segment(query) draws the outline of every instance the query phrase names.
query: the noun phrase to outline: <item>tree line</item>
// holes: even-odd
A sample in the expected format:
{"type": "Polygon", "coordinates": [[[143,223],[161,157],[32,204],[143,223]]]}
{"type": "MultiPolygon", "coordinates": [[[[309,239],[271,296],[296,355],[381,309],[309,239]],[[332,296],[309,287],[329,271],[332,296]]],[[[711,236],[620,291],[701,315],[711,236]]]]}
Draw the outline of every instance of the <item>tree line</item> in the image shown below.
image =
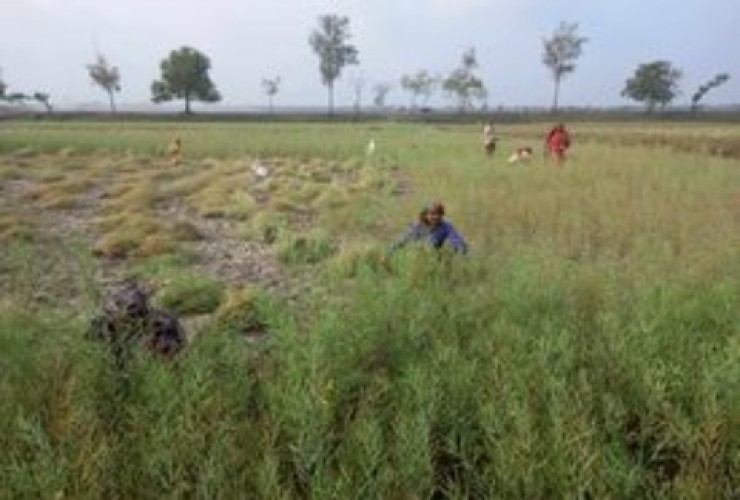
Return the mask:
{"type": "MultiPolygon", "coordinates": [[[[182,100],[185,114],[192,114],[191,103],[195,101],[211,103],[221,101],[221,96],[209,75],[211,60],[203,53],[191,47],[184,46],[171,52],[160,64],[160,78],[151,83],[151,98],[154,103],[182,100]]],[[[453,100],[461,112],[480,106],[486,106],[488,93],[485,83],[477,73],[478,63],[475,48],[470,48],[462,54],[460,65],[447,76],[433,75],[425,69],[400,77],[400,88],[410,95],[410,107],[424,109],[433,93],[439,89],[453,100]]],[[[311,32],[308,41],[319,62],[319,72],[322,83],[327,89],[329,115],[333,115],[335,85],[346,66],[359,65],[359,50],[352,44],[348,17],[332,14],[319,16],[317,27],[311,32]]],[[[627,79],[621,95],[644,105],[649,113],[672,102],[680,93],[678,85],[683,72],[667,60],[657,60],[639,65],[632,76],[627,79]]],[[[579,24],[562,22],[549,37],[543,38],[542,62],[548,70],[553,80],[552,112],[557,111],[560,88],[565,77],[574,72],[588,38],[579,35],[579,24]]],[[[92,83],[106,92],[112,114],[116,112],[115,95],[122,90],[120,71],[101,54],[97,54],[95,61],[86,67],[92,83]]],[[[12,103],[36,101],[42,104],[48,112],[52,111],[49,93],[40,92],[28,94],[21,92],[9,92],[0,75],[0,99],[12,103]]],[[[730,77],[728,73],[719,73],[698,88],[691,96],[691,112],[697,112],[702,100],[708,92],[728,81],[730,77]]],[[[262,78],[262,88],[267,96],[270,113],[282,82],[280,76],[262,78]]],[[[392,85],[386,82],[373,85],[374,106],[383,108],[392,85]]],[[[355,109],[359,111],[362,92],[366,82],[364,78],[357,78],[354,83],[355,95],[355,109]]]]}

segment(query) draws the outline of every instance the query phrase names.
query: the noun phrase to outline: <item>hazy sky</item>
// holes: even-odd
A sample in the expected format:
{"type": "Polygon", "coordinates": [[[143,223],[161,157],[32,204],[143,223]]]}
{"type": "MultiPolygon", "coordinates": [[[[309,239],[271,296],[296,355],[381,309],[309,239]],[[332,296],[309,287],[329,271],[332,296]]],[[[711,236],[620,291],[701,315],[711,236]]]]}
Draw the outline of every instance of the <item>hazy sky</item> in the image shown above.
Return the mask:
{"type": "Polygon", "coordinates": [[[457,66],[464,49],[475,47],[491,105],[549,105],[553,84],[541,61],[542,41],[562,21],[581,23],[580,34],[590,37],[576,70],[563,83],[561,94],[562,105],[616,105],[629,103],[618,94],[639,63],[668,58],[684,71],[681,101],[688,101],[695,88],[718,72],[730,72],[731,81],[707,95],[705,103],[740,103],[740,0],[213,0],[0,0],[0,65],[3,79],[12,91],[47,91],[58,106],[108,102],[104,92],[91,84],[85,68],[99,50],[121,71],[123,88],[117,99],[122,104],[149,103],[151,81],[159,77],[159,63],[171,50],[187,44],[211,57],[213,80],[224,98],[221,104],[242,106],[265,105],[266,98],[259,83],[264,76],[280,75],[283,83],[275,105],[325,105],[327,92],[320,82],[317,59],[306,42],[321,13],[349,15],[353,43],[359,49],[360,66],[347,67],[336,87],[336,104],[350,104],[354,98],[351,82],[361,75],[368,81],[362,101],[371,102],[370,86],[380,81],[396,84],[387,101],[397,104],[408,104],[408,97],[398,87],[399,76],[422,69],[445,75],[457,66]]]}

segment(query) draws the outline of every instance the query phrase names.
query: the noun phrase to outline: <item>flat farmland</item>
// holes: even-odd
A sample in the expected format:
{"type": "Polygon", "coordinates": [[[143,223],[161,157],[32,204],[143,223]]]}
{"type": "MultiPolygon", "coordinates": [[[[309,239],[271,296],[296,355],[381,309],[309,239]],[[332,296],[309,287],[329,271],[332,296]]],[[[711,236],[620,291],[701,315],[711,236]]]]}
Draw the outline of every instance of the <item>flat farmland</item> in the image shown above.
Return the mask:
{"type": "Polygon", "coordinates": [[[318,123],[44,122],[0,122],[0,417],[0,497],[119,498],[734,498],[740,487],[740,126],[702,123],[572,123],[573,145],[562,168],[542,157],[542,139],[551,124],[497,125],[498,145],[494,158],[483,157],[480,126],[394,123],[318,123]],[[155,304],[180,318],[190,342],[174,362],[165,363],[142,352],[124,374],[113,368],[106,347],[85,339],[85,330],[108,294],[130,279],[147,285],[155,304]],[[428,201],[444,201],[449,219],[470,244],[469,256],[438,255],[410,246],[390,256],[387,251],[428,201]],[[526,146],[536,151],[530,163],[511,165],[505,160],[514,149],[526,146]],[[173,166],[168,147],[174,136],[182,138],[181,162],[173,166]]]}

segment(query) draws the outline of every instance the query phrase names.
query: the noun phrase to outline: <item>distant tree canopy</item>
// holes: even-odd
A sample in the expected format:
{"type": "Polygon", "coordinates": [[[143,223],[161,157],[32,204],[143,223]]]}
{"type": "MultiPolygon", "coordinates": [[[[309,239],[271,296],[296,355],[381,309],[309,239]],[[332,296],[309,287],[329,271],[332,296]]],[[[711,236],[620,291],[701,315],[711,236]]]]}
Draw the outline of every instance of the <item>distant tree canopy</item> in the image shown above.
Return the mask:
{"type": "Polygon", "coordinates": [[[483,82],[479,77],[475,75],[475,71],[478,67],[477,59],[474,47],[463,53],[461,65],[450,74],[442,83],[442,88],[451,96],[456,100],[459,108],[463,112],[471,108],[476,101],[484,103],[487,97],[487,91],[483,82]]]}
{"type": "Polygon", "coordinates": [[[161,80],[154,81],[151,86],[153,102],[157,103],[175,100],[185,100],[185,114],[191,114],[191,101],[212,102],[219,102],[222,98],[210,78],[209,71],[211,66],[209,58],[195,49],[186,46],[171,52],[167,59],[163,60],[160,65],[161,73],[161,80]]]}
{"type": "Polygon", "coordinates": [[[727,73],[721,73],[716,75],[709,81],[699,87],[692,96],[691,101],[691,108],[694,113],[698,110],[700,102],[709,91],[720,86],[728,81],[731,76],[727,73]]]}
{"type": "Polygon", "coordinates": [[[439,78],[432,76],[427,70],[421,70],[412,75],[404,75],[400,82],[401,88],[410,93],[411,97],[410,107],[413,108],[416,106],[418,97],[422,97],[422,105],[425,106],[439,82],[439,78]]]}
{"type": "Polygon", "coordinates": [[[37,91],[32,94],[28,94],[21,92],[7,92],[7,87],[4,82],[0,82],[0,99],[11,104],[17,104],[29,101],[35,101],[43,106],[47,113],[52,113],[53,111],[50,95],[47,93],[37,91]]]}
{"type": "Polygon", "coordinates": [[[374,95],[373,100],[373,104],[377,107],[382,108],[386,106],[386,102],[387,96],[391,89],[391,85],[386,83],[381,82],[374,85],[373,88],[374,95]]]}
{"type": "Polygon", "coordinates": [[[120,81],[120,74],[118,68],[110,65],[106,59],[102,54],[98,54],[95,62],[86,66],[90,77],[93,83],[101,88],[108,94],[111,112],[116,113],[114,94],[116,92],[120,92],[121,88],[120,81]]]}
{"type": "Polygon", "coordinates": [[[43,105],[48,114],[53,112],[53,108],[50,101],[50,95],[47,93],[40,92],[36,92],[28,98],[34,100],[43,105]]]}
{"type": "Polygon", "coordinates": [[[340,76],[344,66],[359,64],[358,51],[354,46],[348,43],[351,37],[349,30],[349,17],[330,14],[319,16],[319,27],[311,33],[309,40],[310,45],[319,59],[319,66],[322,82],[328,88],[328,109],[329,115],[333,115],[334,103],[334,83],[340,76]]]}
{"type": "Polygon", "coordinates": [[[640,64],[632,77],[628,79],[621,94],[635,101],[645,103],[647,111],[651,114],[657,104],[663,107],[672,101],[678,94],[678,82],[682,75],[681,70],[673,66],[669,61],[659,60],[648,63],[640,64]]]}
{"type": "Polygon", "coordinates": [[[554,83],[554,88],[552,106],[552,110],[556,111],[558,108],[560,85],[563,78],[575,70],[575,61],[581,56],[583,44],[589,40],[587,38],[578,36],[577,32],[579,27],[578,23],[571,23],[561,22],[550,38],[543,39],[543,51],[542,60],[546,67],[550,70],[554,83]]]}
{"type": "Polygon", "coordinates": [[[263,89],[268,97],[269,109],[270,113],[274,112],[273,111],[273,102],[274,96],[278,93],[280,89],[281,79],[279,76],[276,76],[272,78],[263,78],[261,84],[263,89]]]}

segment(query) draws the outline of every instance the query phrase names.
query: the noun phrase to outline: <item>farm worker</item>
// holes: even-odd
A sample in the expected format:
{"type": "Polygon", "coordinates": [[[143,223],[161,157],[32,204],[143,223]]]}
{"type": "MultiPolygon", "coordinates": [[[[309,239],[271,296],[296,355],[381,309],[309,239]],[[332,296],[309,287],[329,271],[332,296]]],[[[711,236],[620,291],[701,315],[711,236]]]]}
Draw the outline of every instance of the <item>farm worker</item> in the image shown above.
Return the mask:
{"type": "Polygon", "coordinates": [[[418,221],[412,225],[404,235],[396,242],[391,247],[389,252],[392,253],[411,242],[418,242],[426,240],[431,247],[435,249],[441,249],[446,242],[457,253],[466,254],[468,250],[468,246],[464,240],[450,223],[444,220],[445,209],[442,203],[436,202],[422,208],[418,221]]]}
{"type": "Polygon", "coordinates": [[[495,151],[496,145],[496,139],[493,123],[494,122],[490,121],[484,126],[483,131],[482,140],[485,154],[489,157],[492,156],[495,151]]]}
{"type": "Polygon", "coordinates": [[[169,146],[168,150],[170,157],[172,166],[175,167],[179,166],[181,163],[181,158],[182,142],[180,136],[175,136],[169,146]]]}
{"type": "Polygon", "coordinates": [[[570,136],[564,125],[561,123],[552,128],[547,134],[545,142],[545,146],[546,154],[551,158],[555,158],[559,167],[565,159],[565,152],[570,146],[570,136]]]}
{"type": "Polygon", "coordinates": [[[118,367],[123,368],[129,360],[134,346],[141,346],[165,359],[171,359],[186,346],[186,336],[178,319],[170,313],[152,307],[149,302],[149,292],[136,282],[130,282],[107,297],[103,309],[103,314],[95,317],[91,322],[87,335],[92,340],[104,341],[109,344],[118,367]]]}

